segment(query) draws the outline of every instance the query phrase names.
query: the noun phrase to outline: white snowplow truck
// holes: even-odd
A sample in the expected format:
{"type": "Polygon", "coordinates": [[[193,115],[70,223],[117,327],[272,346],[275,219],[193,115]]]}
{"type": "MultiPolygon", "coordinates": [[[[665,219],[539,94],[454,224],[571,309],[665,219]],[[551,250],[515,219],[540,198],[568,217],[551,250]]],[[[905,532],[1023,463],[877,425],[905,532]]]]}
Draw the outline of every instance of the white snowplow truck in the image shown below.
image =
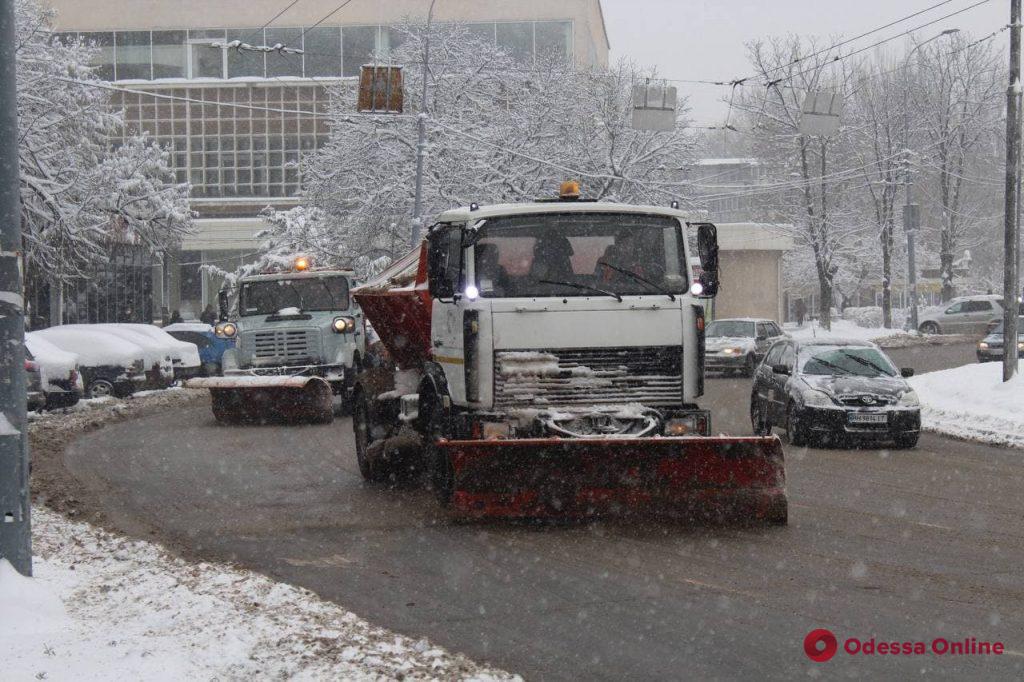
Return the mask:
{"type": "Polygon", "coordinates": [[[235,340],[235,348],[225,351],[222,360],[222,376],[189,380],[188,387],[210,389],[214,418],[223,423],[276,420],[327,423],[333,419],[335,396],[347,401],[365,351],[365,332],[362,313],[350,294],[355,281],[353,272],[344,270],[313,270],[307,258],[297,258],[290,271],[248,276],[240,279],[234,290],[222,289],[220,298],[221,320],[216,329],[218,335],[235,340]]]}
{"type": "Polygon", "coordinates": [[[459,208],[442,214],[420,247],[354,292],[356,298],[383,344],[360,375],[354,391],[353,425],[359,468],[368,480],[383,481],[409,468],[425,468],[439,501],[458,518],[572,516],[626,512],[678,515],[733,515],[773,523],[787,522],[782,448],[778,437],[711,436],[711,415],[696,404],[703,391],[704,302],[718,287],[717,238],[713,224],[687,222],[687,215],[674,208],[596,203],[573,199],[571,184],[561,201],[459,208]],[[688,260],[690,230],[696,231],[703,269],[695,282],[688,260]],[[392,447],[411,433],[421,438],[421,449],[392,447]]]}

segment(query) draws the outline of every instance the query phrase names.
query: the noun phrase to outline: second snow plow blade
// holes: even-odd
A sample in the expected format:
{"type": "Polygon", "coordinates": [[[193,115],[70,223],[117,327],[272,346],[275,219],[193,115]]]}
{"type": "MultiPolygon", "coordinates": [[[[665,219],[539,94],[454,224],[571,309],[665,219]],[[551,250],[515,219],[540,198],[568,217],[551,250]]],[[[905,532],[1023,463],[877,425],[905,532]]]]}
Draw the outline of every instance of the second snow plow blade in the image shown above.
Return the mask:
{"type": "Polygon", "coordinates": [[[538,439],[441,442],[440,446],[449,452],[453,478],[451,505],[455,516],[462,518],[508,518],[581,517],[593,515],[643,515],[706,519],[725,519],[783,524],[787,522],[783,452],[777,436],[763,437],[736,437],[581,439],[538,439]]]}
{"type": "Polygon", "coordinates": [[[270,376],[226,376],[192,379],[185,383],[188,388],[207,388],[211,391],[212,410],[217,421],[223,423],[260,422],[274,421],[287,423],[301,421],[328,423],[333,419],[333,398],[330,383],[318,377],[270,376]]]}

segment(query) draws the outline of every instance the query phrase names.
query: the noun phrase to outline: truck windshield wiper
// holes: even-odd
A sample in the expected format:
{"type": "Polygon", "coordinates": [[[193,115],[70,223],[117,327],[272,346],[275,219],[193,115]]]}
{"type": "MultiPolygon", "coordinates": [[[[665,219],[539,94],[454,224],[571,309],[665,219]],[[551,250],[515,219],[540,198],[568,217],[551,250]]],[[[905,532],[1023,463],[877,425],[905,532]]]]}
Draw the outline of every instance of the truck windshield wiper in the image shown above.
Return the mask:
{"type": "Polygon", "coordinates": [[[656,284],[646,279],[634,272],[601,260],[597,264],[604,266],[622,274],[650,287],[656,291],[667,296],[674,302],[676,299],[675,295],[656,284]]]}
{"type": "Polygon", "coordinates": [[[301,313],[305,308],[304,302],[301,293],[291,280],[283,280],[295,294],[298,300],[299,304],[299,309],[301,313]]]}
{"type": "Polygon", "coordinates": [[[324,288],[327,292],[330,300],[332,310],[337,310],[337,303],[332,291],[323,278],[317,278],[319,282],[324,288]]]}
{"type": "Polygon", "coordinates": [[[559,285],[566,286],[580,290],[588,290],[610,296],[620,302],[623,300],[621,295],[615,292],[588,285],[565,281],[545,280],[537,280],[537,283],[559,285]]]}

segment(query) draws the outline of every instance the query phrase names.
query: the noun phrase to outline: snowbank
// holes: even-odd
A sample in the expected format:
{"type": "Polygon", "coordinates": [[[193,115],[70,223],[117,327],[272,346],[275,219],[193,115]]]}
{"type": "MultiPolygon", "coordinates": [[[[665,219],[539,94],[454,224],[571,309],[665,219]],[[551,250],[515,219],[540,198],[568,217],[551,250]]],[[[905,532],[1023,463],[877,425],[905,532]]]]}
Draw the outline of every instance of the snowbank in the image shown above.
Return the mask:
{"type": "Polygon", "coordinates": [[[72,522],[45,508],[34,509],[35,578],[23,578],[6,561],[0,561],[0,654],[4,680],[197,679],[512,679],[508,674],[479,667],[460,655],[451,654],[423,640],[414,640],[374,627],[334,604],[322,601],[308,591],[275,582],[263,576],[222,565],[192,564],[171,556],[151,543],[120,538],[83,523],[72,522]]]}
{"type": "Polygon", "coordinates": [[[822,330],[816,322],[807,322],[800,328],[791,323],[784,325],[785,331],[792,337],[799,340],[805,340],[815,338],[838,338],[877,342],[881,340],[899,336],[910,336],[910,332],[900,329],[887,329],[880,327],[863,327],[850,320],[838,319],[831,322],[831,331],[822,330]]]}
{"type": "Polygon", "coordinates": [[[1002,383],[1002,363],[979,363],[912,377],[909,382],[918,394],[922,404],[922,424],[925,429],[957,437],[1013,447],[1024,447],[1024,379],[1018,374],[1012,382],[1002,383]]]}

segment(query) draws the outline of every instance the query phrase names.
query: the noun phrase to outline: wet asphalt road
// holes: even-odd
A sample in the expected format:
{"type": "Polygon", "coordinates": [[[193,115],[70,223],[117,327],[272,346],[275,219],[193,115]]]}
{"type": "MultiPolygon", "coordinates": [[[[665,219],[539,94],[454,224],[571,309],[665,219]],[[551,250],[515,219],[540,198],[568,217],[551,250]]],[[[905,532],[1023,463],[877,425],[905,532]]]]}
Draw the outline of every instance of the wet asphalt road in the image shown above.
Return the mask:
{"type": "MultiPolygon", "coordinates": [[[[444,519],[427,492],[413,488],[387,489],[364,484],[357,473],[348,418],[327,426],[217,427],[204,405],[189,410],[118,424],[86,436],[66,453],[68,467],[87,484],[105,490],[110,519],[132,534],[163,536],[212,559],[231,559],[339,602],[372,622],[433,641],[533,679],[789,678],[810,674],[904,678],[927,673],[976,678],[1020,678],[1024,673],[1024,523],[1022,512],[1023,453],[925,435],[914,451],[786,449],[791,524],[785,528],[744,528],[608,522],[562,526],[455,525],[444,519]],[[826,664],[811,663],[802,651],[805,634],[823,626],[840,637],[894,641],[976,638],[1003,642],[1012,653],[998,657],[838,655],[826,664]]],[[[716,412],[716,430],[747,434],[748,379],[709,379],[707,404],[716,412]]],[[[891,353],[900,365],[960,364],[965,348],[891,353]]]]}

